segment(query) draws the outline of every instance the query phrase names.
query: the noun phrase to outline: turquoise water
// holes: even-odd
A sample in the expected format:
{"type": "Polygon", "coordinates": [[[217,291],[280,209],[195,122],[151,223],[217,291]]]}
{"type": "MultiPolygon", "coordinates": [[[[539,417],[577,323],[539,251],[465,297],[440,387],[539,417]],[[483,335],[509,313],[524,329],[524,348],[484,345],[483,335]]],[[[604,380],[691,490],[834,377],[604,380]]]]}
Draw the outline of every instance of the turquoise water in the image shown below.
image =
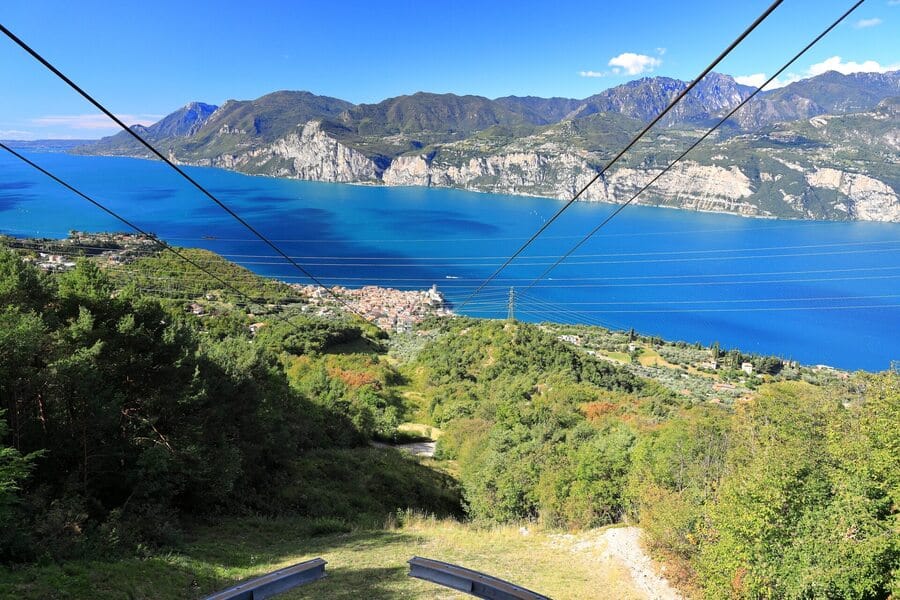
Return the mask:
{"type": "MultiPolygon", "coordinates": [[[[520,319],[597,323],[677,340],[697,341],[847,368],[886,369],[900,354],[900,224],[775,221],[643,207],[629,207],[541,284],[524,291],[534,278],[613,209],[610,205],[579,203],[574,206],[462,312],[479,316],[505,317],[509,287],[517,288],[517,315],[520,319]]],[[[436,284],[451,301],[460,302],[560,206],[559,201],[438,189],[369,187],[251,177],[216,169],[190,168],[190,173],[327,284],[355,286],[370,284],[417,290],[436,284]]],[[[143,227],[178,245],[208,247],[261,274],[296,282],[303,277],[162,164],[134,159],[32,154],[35,161],[143,227]]],[[[0,155],[0,231],[17,235],[64,237],[69,229],[96,231],[123,230],[117,222],[12,157],[0,155]]]]}

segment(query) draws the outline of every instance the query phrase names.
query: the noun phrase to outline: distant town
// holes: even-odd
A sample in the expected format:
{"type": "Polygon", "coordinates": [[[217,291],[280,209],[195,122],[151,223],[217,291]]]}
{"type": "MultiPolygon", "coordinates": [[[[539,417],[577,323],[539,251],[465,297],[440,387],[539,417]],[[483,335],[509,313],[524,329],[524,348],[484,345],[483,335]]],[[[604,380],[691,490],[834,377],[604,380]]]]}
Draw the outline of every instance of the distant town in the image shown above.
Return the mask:
{"type": "MultiPolygon", "coordinates": [[[[410,331],[415,324],[430,316],[449,316],[453,314],[438,287],[434,285],[426,291],[408,291],[372,286],[366,286],[356,289],[337,286],[331,288],[331,292],[344,299],[364,317],[384,329],[399,332],[410,331]]],[[[291,286],[303,295],[320,316],[331,316],[338,308],[337,300],[320,286],[295,284],[291,286]]]]}
{"type": "MultiPolygon", "coordinates": [[[[454,314],[436,284],[426,290],[409,291],[373,286],[366,286],[356,289],[336,285],[328,290],[316,285],[288,284],[306,303],[299,308],[303,312],[326,318],[339,318],[346,312],[334,296],[342,298],[361,315],[384,329],[396,332],[410,331],[417,323],[430,316],[450,316],[454,314]]],[[[77,257],[88,257],[109,265],[127,264],[141,258],[154,255],[162,250],[154,239],[144,235],[120,233],[89,233],[72,230],[66,239],[24,239],[1,236],[4,243],[23,252],[23,259],[48,272],[60,272],[74,268],[77,257]]],[[[200,316],[208,315],[210,311],[196,300],[185,305],[185,311],[200,316]]],[[[208,294],[207,301],[213,297],[208,294]]]]}

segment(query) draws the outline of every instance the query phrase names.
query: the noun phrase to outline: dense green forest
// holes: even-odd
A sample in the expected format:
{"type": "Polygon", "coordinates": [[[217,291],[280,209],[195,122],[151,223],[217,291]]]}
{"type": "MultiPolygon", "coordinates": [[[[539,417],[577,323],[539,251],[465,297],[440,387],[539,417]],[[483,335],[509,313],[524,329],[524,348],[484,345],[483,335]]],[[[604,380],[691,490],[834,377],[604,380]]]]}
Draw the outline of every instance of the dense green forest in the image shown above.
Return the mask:
{"type": "Polygon", "coordinates": [[[419,353],[410,366],[423,381],[430,415],[448,431],[439,444],[440,453],[457,459],[469,516],[495,520],[534,519],[556,527],[581,528],[630,519],[646,529],[654,545],[712,598],[879,598],[898,593],[900,477],[900,384],[897,374],[858,374],[843,386],[818,387],[802,381],[784,381],[763,386],[753,399],[730,406],[691,403],[651,381],[635,379],[612,367],[574,354],[560,342],[530,324],[457,320],[440,324],[445,333],[419,353]]]}
{"type": "MultiPolygon", "coordinates": [[[[87,259],[67,273],[48,277],[7,251],[0,253],[0,394],[3,409],[0,484],[0,558],[14,562],[67,558],[136,547],[176,543],[185,517],[247,512],[284,513],[299,511],[309,515],[349,519],[389,512],[398,504],[449,515],[460,512],[456,486],[449,478],[392,453],[361,452],[348,459],[345,449],[361,447],[383,420],[382,399],[340,393],[332,377],[305,393],[290,381],[270,338],[254,341],[240,319],[228,313],[202,323],[176,306],[114,288],[107,274],[87,259]]],[[[305,328],[309,335],[304,341],[294,332],[288,346],[318,348],[327,343],[336,324],[305,328]]],[[[361,336],[360,328],[349,326],[342,334],[361,336]]]]}
{"type": "MultiPolygon", "coordinates": [[[[312,519],[309,533],[379,526],[399,509],[454,517],[476,528],[490,523],[526,523],[572,531],[625,521],[638,523],[678,584],[708,598],[886,598],[900,591],[900,378],[896,373],[866,374],[819,382],[777,365],[753,379],[752,393],[724,402],[706,402],[560,340],[551,327],[508,321],[437,318],[422,322],[414,332],[387,336],[356,320],[311,318],[289,301],[290,291],[259,279],[258,295],[281,294],[262,316],[224,294],[212,294],[216,307],[200,317],[185,310],[185,300],[162,297],[140,283],[161,274],[195,283],[199,280],[161,256],[142,259],[132,270],[141,282],[85,258],[67,273],[44,274],[12,251],[0,250],[0,557],[8,574],[44,564],[96,557],[134,557],[178,548],[193,526],[214,526],[229,514],[312,519]],[[417,459],[369,444],[403,439],[402,422],[422,423],[442,430],[434,460],[417,459]],[[251,332],[249,325],[260,318],[267,326],[251,332]]],[[[201,289],[183,285],[180,293],[210,295],[211,281],[201,289]]],[[[586,339],[597,331],[586,326],[576,331],[586,339]]],[[[243,286],[257,281],[243,273],[243,286]]]]}

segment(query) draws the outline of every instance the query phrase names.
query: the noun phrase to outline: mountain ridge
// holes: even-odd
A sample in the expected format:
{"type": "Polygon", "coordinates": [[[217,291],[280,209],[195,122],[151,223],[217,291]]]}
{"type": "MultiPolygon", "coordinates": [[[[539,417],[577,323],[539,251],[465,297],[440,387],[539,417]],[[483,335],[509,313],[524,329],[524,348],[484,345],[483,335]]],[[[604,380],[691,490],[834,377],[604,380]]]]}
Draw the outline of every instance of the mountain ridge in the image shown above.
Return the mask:
{"type": "MultiPolygon", "coordinates": [[[[220,107],[193,102],[141,131],[172,159],[187,164],[222,167],[249,173],[327,181],[458,187],[478,191],[567,198],[593,177],[606,161],[689,84],[669,77],[645,77],[582,99],[504,96],[493,100],[480,96],[418,92],[364,105],[306,92],[279,91],[248,101],[229,100],[220,107]]],[[[765,217],[900,221],[900,158],[895,140],[900,139],[900,120],[894,110],[879,110],[880,103],[900,95],[900,72],[844,75],[830,72],[758,94],[751,103],[638,201],[642,203],[765,217]]],[[[726,75],[713,73],[699,83],[623,161],[586,194],[587,201],[622,202],[712,124],[755,90],[726,75]]],[[[124,132],[75,150],[82,154],[148,155],[124,132]]]]}

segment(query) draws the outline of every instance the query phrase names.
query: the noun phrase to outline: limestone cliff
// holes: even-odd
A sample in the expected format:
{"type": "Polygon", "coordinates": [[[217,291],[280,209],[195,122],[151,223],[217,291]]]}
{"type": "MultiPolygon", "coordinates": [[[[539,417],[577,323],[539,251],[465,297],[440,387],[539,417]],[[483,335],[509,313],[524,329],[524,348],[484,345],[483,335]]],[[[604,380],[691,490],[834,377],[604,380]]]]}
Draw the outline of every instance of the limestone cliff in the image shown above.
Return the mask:
{"type": "MultiPolygon", "coordinates": [[[[394,158],[385,169],[363,153],[331,137],[317,120],[301,125],[293,132],[270,143],[199,160],[177,157],[184,162],[277,176],[329,182],[378,182],[394,186],[424,186],[461,188],[473,191],[569,199],[598,173],[598,161],[588,152],[563,151],[546,143],[540,151],[515,150],[482,156],[468,156],[458,152],[405,155],[394,158]]],[[[784,216],[786,209],[801,218],[840,218],[869,221],[900,222],[900,197],[891,186],[872,176],[828,167],[807,167],[784,160],[775,161],[769,166],[782,172],[759,171],[751,176],[736,165],[708,164],[687,160],[679,163],[639,197],[636,203],[762,217],[784,216]],[[809,208],[803,198],[818,189],[837,193],[831,207],[834,215],[825,215],[809,208]],[[790,173],[801,175],[805,191],[790,187],[790,173]]],[[[588,188],[581,200],[619,203],[627,201],[659,172],[659,168],[622,167],[613,169],[588,188]]],[[[727,156],[714,156],[720,162],[727,162],[727,156]]]]}
{"type": "Polygon", "coordinates": [[[858,220],[900,222],[900,200],[897,193],[889,186],[878,180],[865,175],[852,173],[830,168],[819,168],[805,176],[811,186],[838,191],[846,197],[845,201],[838,205],[839,209],[846,211],[850,217],[858,220]]]}
{"type": "MultiPolygon", "coordinates": [[[[549,157],[534,153],[517,153],[473,159],[460,165],[442,164],[423,155],[398,157],[382,174],[383,182],[388,185],[457,187],[482,192],[538,195],[564,199],[570,198],[590,181],[596,172],[584,158],[569,154],[549,157]]],[[[662,205],[694,210],[735,213],[747,216],[773,216],[770,212],[747,200],[755,193],[754,183],[740,168],[698,164],[692,160],[678,164],[663,176],[637,200],[638,204],[662,205]]],[[[848,197],[843,204],[849,217],[860,220],[900,221],[900,202],[890,186],[869,177],[823,169],[809,176],[809,185],[839,190],[848,197]]],[[[660,171],[653,169],[619,168],[594,183],[581,197],[586,201],[621,203],[627,201],[660,171]]],[[[771,181],[776,178],[767,173],[760,173],[761,179],[771,181]]]]}
{"type": "MultiPolygon", "coordinates": [[[[584,99],[517,97],[489,98],[423,92],[360,105],[307,92],[275,92],[251,101],[228,100],[220,107],[193,102],[151,126],[134,128],[175,162],[232,169],[247,173],[321,181],[463,188],[476,191],[569,199],[586,185],[687,83],[664,77],[638,79],[584,99]]],[[[827,73],[759,94],[740,114],[711,136],[637,198],[636,203],[762,217],[900,222],[900,73],[846,75],[827,73]]],[[[713,74],[582,195],[584,201],[627,202],[642,186],[706,132],[709,124],[752,91],[726,75],[713,74]]],[[[150,157],[127,132],[73,150],[82,153],[150,157]]]]}
{"type": "Polygon", "coordinates": [[[320,121],[309,121],[287,135],[270,143],[250,148],[243,152],[224,153],[211,158],[192,161],[196,164],[212,166],[252,173],[262,173],[275,176],[330,182],[354,182],[377,181],[382,170],[368,157],[328,136],[322,129],[320,121]]]}

